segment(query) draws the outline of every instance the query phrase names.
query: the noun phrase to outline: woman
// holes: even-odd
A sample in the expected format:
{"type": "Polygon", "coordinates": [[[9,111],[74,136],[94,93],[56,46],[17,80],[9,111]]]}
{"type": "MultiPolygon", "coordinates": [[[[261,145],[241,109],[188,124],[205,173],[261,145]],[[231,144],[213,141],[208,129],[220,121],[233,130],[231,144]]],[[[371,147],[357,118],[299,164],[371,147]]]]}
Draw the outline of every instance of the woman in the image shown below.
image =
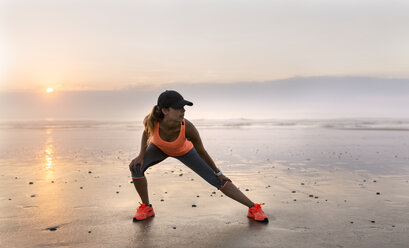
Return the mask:
{"type": "Polygon", "coordinates": [[[152,111],[144,120],[145,129],[142,136],[141,147],[140,153],[129,165],[135,187],[142,201],[136,213],[133,217],[133,221],[143,220],[155,215],[154,211],[149,201],[147,186],[147,181],[144,172],[150,167],[162,161],[170,156],[179,160],[190,168],[209,183],[219,189],[227,196],[241,203],[249,208],[247,216],[258,221],[268,222],[268,218],[261,208],[261,204],[255,204],[244,195],[232,182],[229,178],[222,174],[204,148],[198,132],[194,125],[189,121],[184,119],[185,105],[192,106],[192,102],[186,100],[176,91],[168,90],[160,94],[157,105],[153,107],[152,111]]]}

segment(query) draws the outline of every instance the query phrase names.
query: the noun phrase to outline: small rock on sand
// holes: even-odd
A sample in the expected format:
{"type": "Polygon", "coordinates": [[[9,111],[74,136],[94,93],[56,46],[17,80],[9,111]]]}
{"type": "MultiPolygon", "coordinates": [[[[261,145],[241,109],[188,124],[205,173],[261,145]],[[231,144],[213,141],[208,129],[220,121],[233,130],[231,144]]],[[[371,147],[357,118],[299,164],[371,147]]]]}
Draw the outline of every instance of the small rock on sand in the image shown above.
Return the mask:
{"type": "Polygon", "coordinates": [[[33,182],[29,182],[30,185],[35,183],[33,183],[33,182]]]}
{"type": "Polygon", "coordinates": [[[192,207],[197,207],[197,205],[193,204],[192,203],[192,207]]]}
{"type": "Polygon", "coordinates": [[[53,226],[55,227],[51,227],[45,228],[45,230],[54,231],[55,231],[59,228],[61,227],[57,226],[53,226]]]}

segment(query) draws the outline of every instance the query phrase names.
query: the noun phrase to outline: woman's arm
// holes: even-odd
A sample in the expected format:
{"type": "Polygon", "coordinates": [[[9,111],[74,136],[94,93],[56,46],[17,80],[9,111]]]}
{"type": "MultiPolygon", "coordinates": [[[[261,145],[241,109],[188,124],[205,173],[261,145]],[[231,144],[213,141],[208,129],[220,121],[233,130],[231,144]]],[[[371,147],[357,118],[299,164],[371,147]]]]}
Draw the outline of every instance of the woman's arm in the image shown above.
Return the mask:
{"type": "Polygon", "coordinates": [[[187,138],[193,143],[194,147],[206,163],[212,168],[215,173],[217,173],[220,171],[216,166],[214,162],[205,149],[201,140],[199,133],[194,125],[189,121],[185,119],[186,127],[185,132],[186,138],[187,138]]]}
{"type": "Polygon", "coordinates": [[[147,148],[148,135],[146,130],[145,129],[142,135],[141,142],[141,146],[139,156],[142,156],[143,157],[147,148]]]}
{"type": "Polygon", "coordinates": [[[146,130],[145,129],[142,135],[141,141],[141,145],[140,152],[138,156],[132,160],[129,166],[130,170],[136,172],[135,167],[139,164],[141,165],[143,162],[144,157],[147,147],[147,145],[148,135],[146,130]]]}

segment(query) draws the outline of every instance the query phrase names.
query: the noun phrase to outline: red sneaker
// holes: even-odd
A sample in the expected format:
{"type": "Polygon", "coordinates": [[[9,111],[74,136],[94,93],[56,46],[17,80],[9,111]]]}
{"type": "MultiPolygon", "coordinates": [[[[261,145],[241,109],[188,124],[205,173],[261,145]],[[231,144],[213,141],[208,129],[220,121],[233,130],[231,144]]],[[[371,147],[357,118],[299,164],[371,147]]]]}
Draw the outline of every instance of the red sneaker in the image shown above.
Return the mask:
{"type": "Polygon", "coordinates": [[[149,205],[149,206],[145,204],[139,203],[140,205],[137,210],[137,211],[133,217],[133,221],[139,221],[144,220],[155,215],[154,211],[151,205],[149,205]]]}
{"type": "Polygon", "coordinates": [[[249,208],[248,212],[247,217],[251,218],[257,221],[264,222],[268,222],[268,218],[266,214],[265,214],[261,208],[261,205],[266,205],[263,203],[261,204],[254,204],[254,206],[250,208],[249,208]]]}

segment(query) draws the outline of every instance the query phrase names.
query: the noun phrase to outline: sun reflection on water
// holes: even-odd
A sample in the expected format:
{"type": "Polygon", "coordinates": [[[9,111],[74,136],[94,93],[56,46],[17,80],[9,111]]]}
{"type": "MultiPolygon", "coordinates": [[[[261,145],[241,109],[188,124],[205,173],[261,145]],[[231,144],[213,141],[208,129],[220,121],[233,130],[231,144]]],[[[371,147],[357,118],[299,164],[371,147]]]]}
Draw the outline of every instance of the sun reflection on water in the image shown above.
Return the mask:
{"type": "MultiPolygon", "coordinates": [[[[53,140],[52,136],[50,136],[47,138],[46,147],[44,151],[45,157],[45,159],[44,168],[47,173],[47,179],[51,179],[52,178],[55,171],[53,160],[53,140]]],[[[48,136],[49,135],[51,134],[51,130],[49,129],[48,128],[46,132],[48,136]]]]}

